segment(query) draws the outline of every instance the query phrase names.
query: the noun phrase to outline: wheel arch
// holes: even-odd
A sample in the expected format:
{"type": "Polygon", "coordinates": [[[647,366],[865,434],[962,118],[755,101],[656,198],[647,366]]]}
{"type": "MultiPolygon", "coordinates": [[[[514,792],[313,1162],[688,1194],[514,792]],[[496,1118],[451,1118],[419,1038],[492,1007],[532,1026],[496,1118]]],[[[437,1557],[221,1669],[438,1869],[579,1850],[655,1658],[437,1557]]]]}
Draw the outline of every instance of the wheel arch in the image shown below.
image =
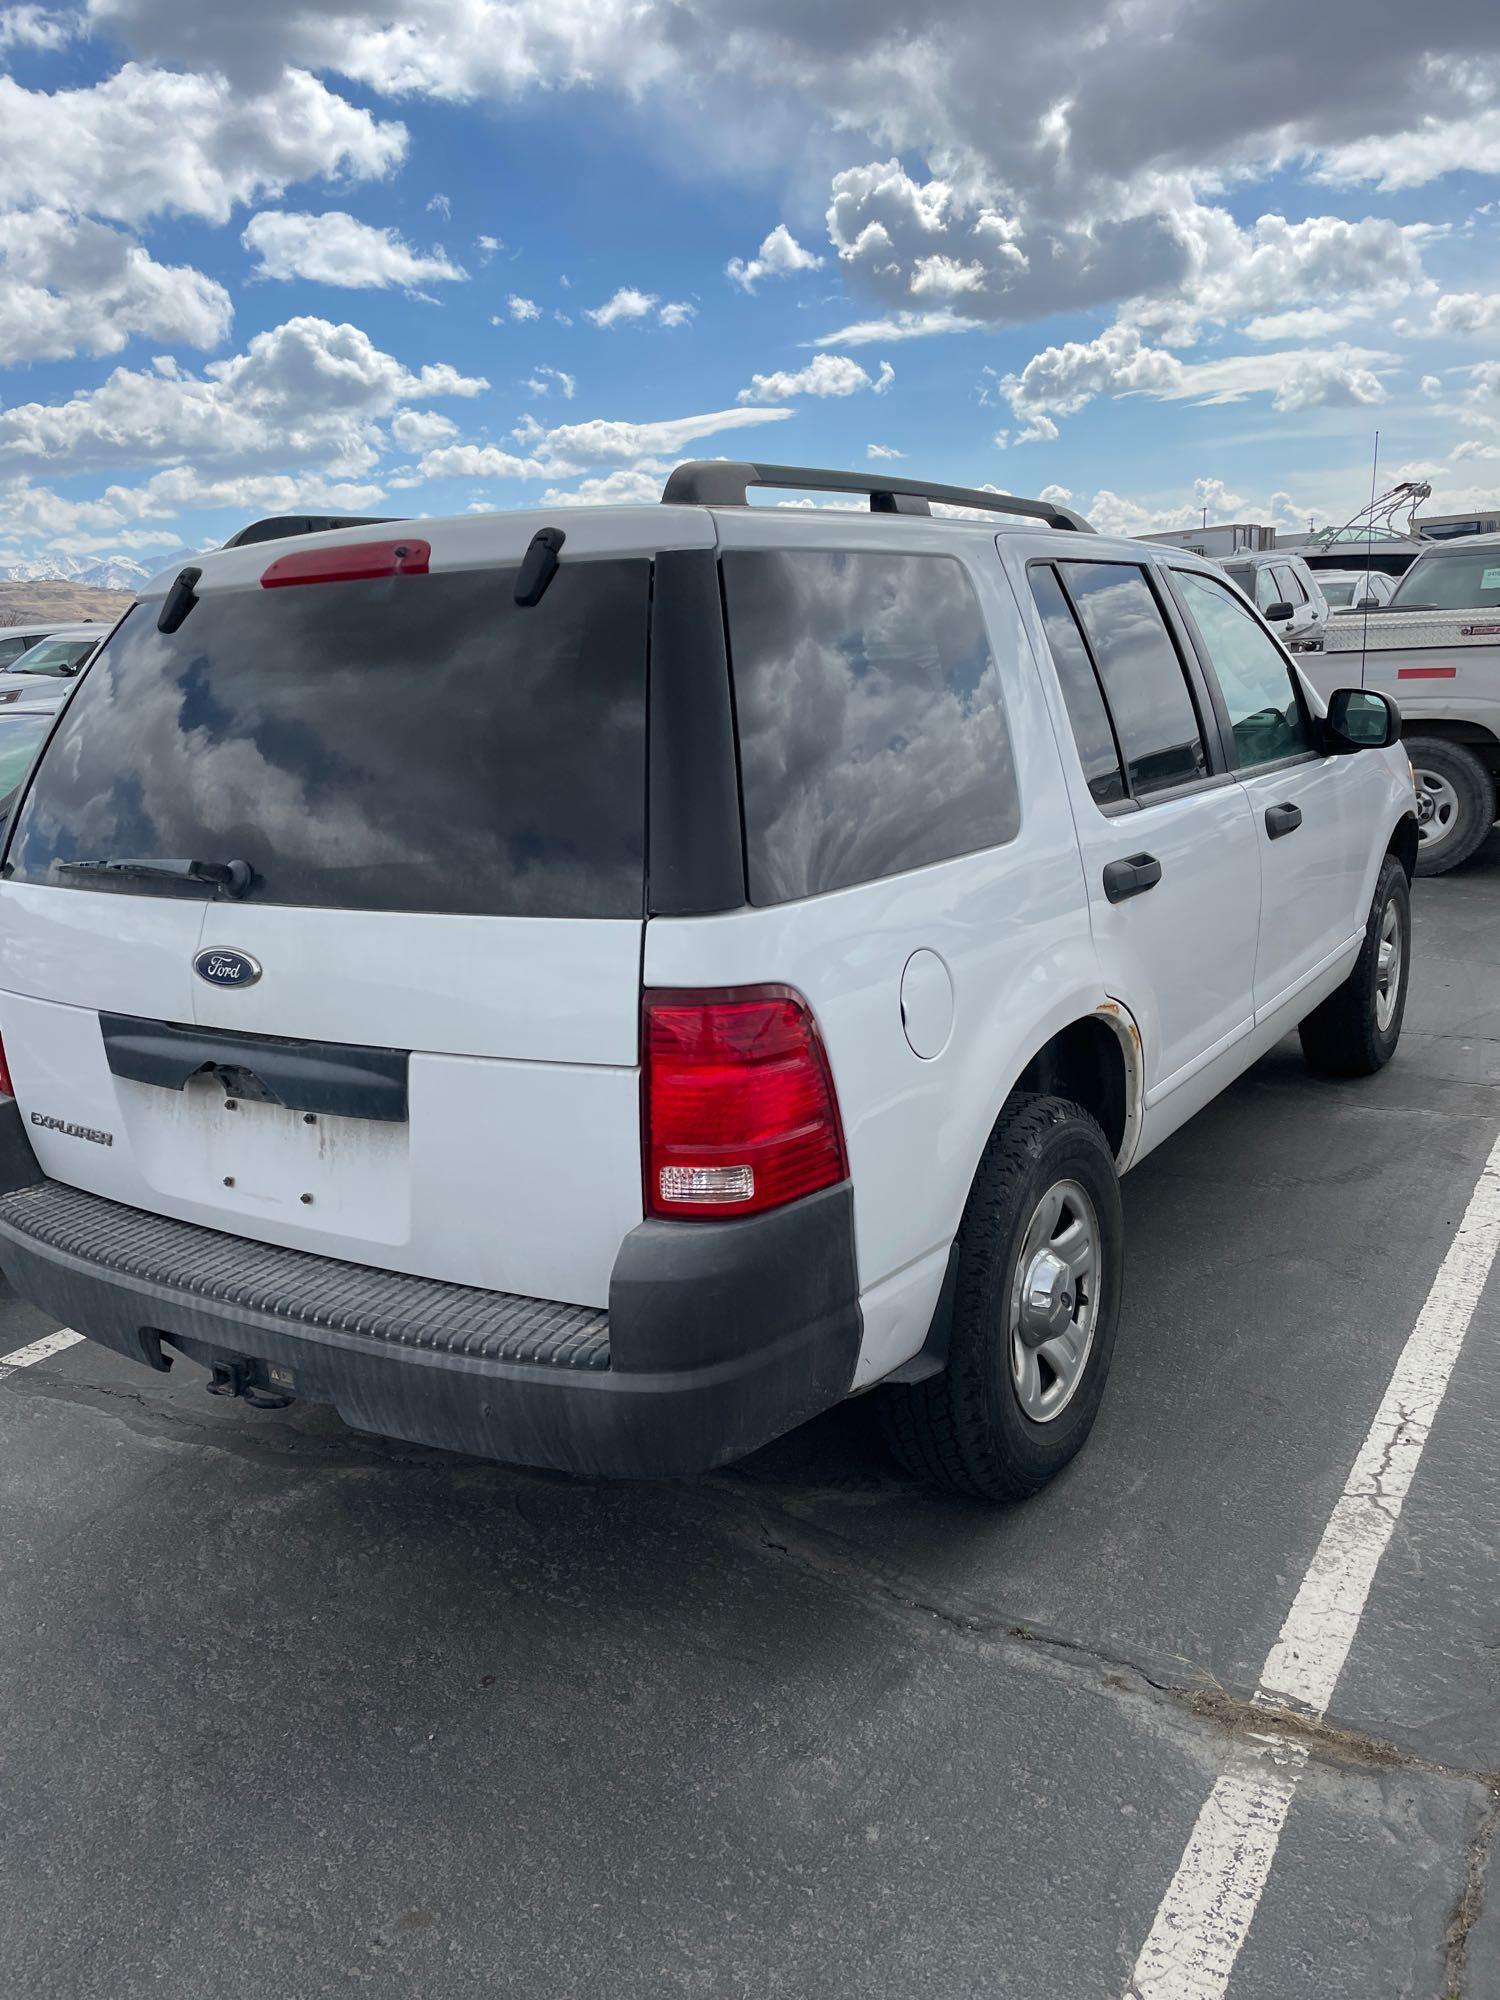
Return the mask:
{"type": "Polygon", "coordinates": [[[1051,1034],[1027,1060],[1004,1095],[1022,1091],[1061,1096],[1081,1104],[1101,1125],[1121,1173],[1127,1168],[1138,1144],[1144,1100],[1144,1069],[1140,1031],[1130,1011],[1119,1001],[1108,997],[1051,1034]]]}
{"type": "Polygon", "coordinates": [[[1386,844],[1385,853],[1398,859],[1409,883],[1414,879],[1419,842],[1418,824],[1414,815],[1409,813],[1402,816],[1393,829],[1386,844]]]}

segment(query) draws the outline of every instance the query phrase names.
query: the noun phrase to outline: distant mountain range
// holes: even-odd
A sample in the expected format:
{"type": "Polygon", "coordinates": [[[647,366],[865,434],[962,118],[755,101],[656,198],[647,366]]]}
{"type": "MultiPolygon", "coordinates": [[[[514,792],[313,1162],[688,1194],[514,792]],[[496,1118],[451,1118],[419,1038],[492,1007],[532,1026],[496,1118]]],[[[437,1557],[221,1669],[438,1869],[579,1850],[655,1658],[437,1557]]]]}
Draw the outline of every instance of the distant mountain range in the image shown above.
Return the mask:
{"type": "Polygon", "coordinates": [[[147,564],[122,555],[89,558],[62,556],[0,565],[0,582],[21,583],[61,581],[90,589],[135,591],[161,570],[188,560],[193,552],[184,548],[152,558],[147,564]]]}

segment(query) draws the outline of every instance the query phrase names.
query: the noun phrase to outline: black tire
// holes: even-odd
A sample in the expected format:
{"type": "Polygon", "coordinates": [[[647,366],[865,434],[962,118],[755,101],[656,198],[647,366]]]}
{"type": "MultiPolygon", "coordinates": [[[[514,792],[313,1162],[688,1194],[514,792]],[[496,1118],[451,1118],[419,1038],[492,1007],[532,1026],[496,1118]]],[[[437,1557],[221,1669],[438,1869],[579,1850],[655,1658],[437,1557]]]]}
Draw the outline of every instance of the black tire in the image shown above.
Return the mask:
{"type": "Polygon", "coordinates": [[[917,1476],[986,1500],[1025,1498],[1054,1477],[1080,1449],[1093,1426],[1104,1390],[1117,1328],[1123,1272],[1123,1221],[1115,1159],[1098,1123],[1077,1105],[1056,1097],[1017,1093],[1008,1100],[978,1169],[960,1225],[958,1267],[948,1361],[944,1371],[914,1385],[892,1385],[878,1393],[886,1439],[897,1458],[917,1476]],[[1099,1233],[1092,1338],[1070,1399],[1048,1421],[1034,1421],[1023,1408],[1012,1364],[1011,1306],[1018,1262],[1029,1226],[1048,1191],[1066,1181],[1084,1190],[1092,1205],[1099,1233]]]}
{"type": "Polygon", "coordinates": [[[1422,827],[1415,873],[1423,877],[1441,874],[1470,858],[1486,838],[1497,814],[1496,784],[1492,774],[1478,756],[1466,746],[1418,733],[1407,737],[1404,744],[1417,777],[1419,792],[1425,789],[1441,799],[1445,820],[1432,820],[1422,827]],[[1424,786],[1424,775],[1436,782],[1424,786]]]}
{"type": "Polygon", "coordinates": [[[1387,855],[1382,863],[1359,957],[1345,981],[1300,1024],[1299,1032],[1305,1059],[1318,1074],[1341,1077],[1369,1076],[1384,1067],[1393,1055],[1399,1040],[1408,990],[1411,955],[1410,891],[1405,871],[1396,857],[1387,855]],[[1381,945],[1387,910],[1395,909],[1400,942],[1400,960],[1394,1004],[1383,1025],[1381,1019],[1381,945]]]}

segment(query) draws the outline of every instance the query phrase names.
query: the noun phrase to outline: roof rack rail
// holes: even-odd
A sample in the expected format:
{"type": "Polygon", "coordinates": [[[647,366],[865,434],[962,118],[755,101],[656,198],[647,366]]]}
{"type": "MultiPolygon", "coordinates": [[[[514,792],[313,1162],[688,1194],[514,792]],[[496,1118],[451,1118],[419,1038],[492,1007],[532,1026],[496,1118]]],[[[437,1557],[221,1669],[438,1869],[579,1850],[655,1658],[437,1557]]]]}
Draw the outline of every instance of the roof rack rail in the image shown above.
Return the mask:
{"type": "Polygon", "coordinates": [[[400,517],[370,517],[301,514],[268,517],[252,522],[232,535],[222,546],[227,549],[273,540],[340,529],[389,524],[400,517]]]}
{"type": "Polygon", "coordinates": [[[701,460],[682,463],[670,473],[662,496],[663,504],[748,505],[748,488],[868,494],[872,512],[929,515],[933,501],[985,511],[1013,514],[1041,520],[1054,529],[1094,533],[1090,522],[1071,509],[1051,502],[888,475],[879,476],[817,468],[721,460],[701,460]]]}

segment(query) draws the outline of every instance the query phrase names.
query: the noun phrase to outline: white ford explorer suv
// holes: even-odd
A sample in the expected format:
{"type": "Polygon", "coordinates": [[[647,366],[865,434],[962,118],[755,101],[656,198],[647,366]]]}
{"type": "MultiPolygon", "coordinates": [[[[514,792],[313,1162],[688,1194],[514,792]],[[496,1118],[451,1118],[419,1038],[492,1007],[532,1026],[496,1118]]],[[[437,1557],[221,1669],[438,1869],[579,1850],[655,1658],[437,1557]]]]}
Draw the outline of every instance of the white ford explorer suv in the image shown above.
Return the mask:
{"type": "Polygon", "coordinates": [[[975,1495],[1024,1495],[1066,1463],[1095,1420],[1115,1338],[1124,1260],[1118,1178],[1294,1027],[1319,1071],[1363,1076],[1390,1059],[1403,1021],[1417,819],[1393,702],[1343,689],[1324,705],[1218,568],[1179,550],[1104,538],[1048,503],[850,475],[719,462],[679,467],[660,506],[472,516],[233,544],[147,589],[76,684],[12,818],[0,882],[0,1264],[19,1294],[98,1341],[158,1369],[185,1355],[225,1394],[324,1400],[360,1429],[586,1474],[685,1474],[741,1455],[850,1394],[880,1385],[891,1439],[912,1468],[975,1495]],[[746,505],[750,487],[868,493],[868,515],[746,505]],[[932,517],[932,500],[990,510],[990,520],[932,517]]]}

